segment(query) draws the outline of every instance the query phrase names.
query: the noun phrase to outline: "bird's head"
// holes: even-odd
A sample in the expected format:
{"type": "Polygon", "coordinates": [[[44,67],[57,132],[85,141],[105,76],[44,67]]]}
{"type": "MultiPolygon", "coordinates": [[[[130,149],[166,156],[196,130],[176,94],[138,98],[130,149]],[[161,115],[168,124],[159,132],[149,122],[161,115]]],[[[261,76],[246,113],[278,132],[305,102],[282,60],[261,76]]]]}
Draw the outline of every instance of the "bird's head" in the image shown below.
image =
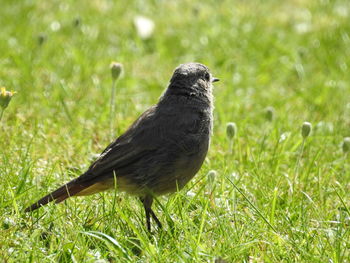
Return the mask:
{"type": "Polygon", "coordinates": [[[166,93],[174,95],[179,95],[190,96],[199,98],[204,97],[211,97],[212,89],[212,83],[220,80],[214,77],[213,77],[208,68],[201,63],[190,63],[182,64],[176,68],[171,79],[166,93]]]}

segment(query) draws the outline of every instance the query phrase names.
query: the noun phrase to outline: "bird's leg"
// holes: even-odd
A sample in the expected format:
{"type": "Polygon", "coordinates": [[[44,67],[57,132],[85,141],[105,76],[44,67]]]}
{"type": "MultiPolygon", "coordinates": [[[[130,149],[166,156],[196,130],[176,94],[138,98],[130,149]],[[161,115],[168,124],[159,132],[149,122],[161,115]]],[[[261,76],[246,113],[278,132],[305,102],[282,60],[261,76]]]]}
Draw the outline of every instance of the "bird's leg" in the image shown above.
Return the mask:
{"type": "Polygon", "coordinates": [[[162,227],[162,225],[161,223],[155,214],[151,207],[153,202],[153,197],[149,195],[148,195],[143,198],[140,198],[145,210],[146,220],[147,228],[149,232],[151,232],[150,217],[151,216],[161,230],[162,227]]]}
{"type": "Polygon", "coordinates": [[[151,198],[150,202],[148,199],[150,198],[145,197],[141,197],[140,199],[143,204],[145,210],[146,222],[148,231],[151,232],[150,215],[150,207],[152,204],[153,200],[151,198]]]}
{"type": "Polygon", "coordinates": [[[157,217],[152,209],[150,209],[150,212],[152,217],[156,223],[159,229],[162,229],[162,225],[160,221],[157,217]]]}

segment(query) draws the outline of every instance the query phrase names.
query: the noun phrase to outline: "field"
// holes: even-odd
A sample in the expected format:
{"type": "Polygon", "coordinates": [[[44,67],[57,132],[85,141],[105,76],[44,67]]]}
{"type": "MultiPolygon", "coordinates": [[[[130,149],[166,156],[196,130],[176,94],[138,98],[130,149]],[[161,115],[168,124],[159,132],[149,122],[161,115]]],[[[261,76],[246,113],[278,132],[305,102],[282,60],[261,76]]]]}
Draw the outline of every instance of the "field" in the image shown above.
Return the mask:
{"type": "Polygon", "coordinates": [[[350,136],[350,4],[347,0],[223,1],[124,1],[95,0],[89,1],[20,1],[2,0],[0,12],[0,86],[17,92],[4,112],[0,124],[0,262],[292,262],[350,262],[350,154],[342,149],[343,139],[350,136]],[[153,223],[152,235],[147,232],[142,205],[136,197],[113,191],[82,198],[72,198],[59,205],[49,205],[29,214],[22,210],[43,195],[84,172],[95,155],[101,152],[110,142],[110,105],[112,82],[110,67],[112,60],[124,65],[124,73],[116,85],[114,132],[120,135],[142,112],[155,103],[166,87],[175,67],[184,62],[197,61],[208,66],[220,82],[215,83],[214,129],[208,156],[199,173],[184,189],[172,195],[159,197],[153,207],[165,227],[160,232],[153,223]],[[155,24],[153,35],[146,39],[139,35],[134,25],[134,18],[140,15],[150,18],[155,24]],[[236,122],[237,130],[230,153],[230,141],[226,134],[226,124],[236,122]],[[311,122],[312,133],[303,139],[301,129],[303,122],[311,122]]]}

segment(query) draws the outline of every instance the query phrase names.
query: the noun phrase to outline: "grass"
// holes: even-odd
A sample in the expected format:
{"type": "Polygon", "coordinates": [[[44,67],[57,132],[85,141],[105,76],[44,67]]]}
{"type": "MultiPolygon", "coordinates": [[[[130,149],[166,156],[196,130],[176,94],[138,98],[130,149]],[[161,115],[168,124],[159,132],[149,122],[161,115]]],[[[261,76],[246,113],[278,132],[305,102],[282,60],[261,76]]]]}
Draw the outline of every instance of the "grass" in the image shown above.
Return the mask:
{"type": "Polygon", "coordinates": [[[350,77],[348,73],[350,64],[350,6],[347,0],[329,1],[290,0],[286,1],[205,1],[195,4],[190,1],[129,1],[121,3],[103,0],[87,1],[17,1],[3,0],[0,12],[2,24],[0,35],[0,85],[17,92],[3,116],[0,126],[0,257],[4,262],[133,262],[213,262],[220,259],[230,262],[349,262],[350,254],[350,195],[350,169],[349,155],[344,155],[340,146],[343,138],[350,135],[350,77]],[[142,207],[137,198],[112,191],[84,198],[73,198],[58,206],[50,205],[30,214],[24,214],[23,209],[38,198],[78,175],[88,167],[92,155],[101,152],[109,142],[109,105],[112,83],[109,66],[111,61],[123,62],[125,74],[118,82],[116,96],[116,134],[121,134],[146,108],[155,103],[166,86],[174,68],[180,63],[198,61],[206,64],[221,81],[215,87],[215,116],[213,137],[207,160],[194,180],[178,193],[158,199],[154,207],[166,229],[149,235],[146,229],[142,207]],[[153,38],[141,40],[132,25],[133,17],[141,14],[153,19],[156,26],[153,38]],[[227,122],[236,122],[238,129],[232,154],[228,153],[230,143],[225,134],[227,122]],[[313,131],[302,146],[301,126],[304,121],[313,123],[313,131]],[[276,115],[273,121],[266,120],[265,108],[274,107],[276,115]],[[214,182],[208,183],[206,175],[211,169],[217,172],[214,182]]]}

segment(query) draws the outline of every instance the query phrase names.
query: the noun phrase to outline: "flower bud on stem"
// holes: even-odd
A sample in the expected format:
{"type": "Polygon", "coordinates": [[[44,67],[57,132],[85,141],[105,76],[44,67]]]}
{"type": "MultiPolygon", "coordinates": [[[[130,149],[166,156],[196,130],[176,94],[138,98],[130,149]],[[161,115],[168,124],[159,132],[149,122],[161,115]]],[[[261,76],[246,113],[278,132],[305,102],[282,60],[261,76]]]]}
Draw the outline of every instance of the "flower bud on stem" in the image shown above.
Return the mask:
{"type": "Polygon", "coordinates": [[[293,184],[293,189],[296,182],[296,180],[298,176],[299,168],[301,159],[304,152],[305,142],[306,140],[309,136],[312,130],[312,124],[309,122],[304,122],[301,128],[301,133],[303,140],[302,138],[302,143],[299,154],[298,156],[296,165],[295,170],[293,184]]]}
{"type": "Polygon", "coordinates": [[[5,87],[1,87],[0,90],[0,121],[1,121],[3,114],[3,113],[8,106],[13,96],[16,92],[11,91],[7,91],[5,87]]]}
{"type": "Polygon", "coordinates": [[[118,79],[119,79],[123,72],[123,66],[121,63],[113,62],[112,62],[110,66],[112,78],[111,101],[110,99],[110,133],[111,139],[113,139],[115,135],[114,132],[115,125],[114,121],[115,117],[115,104],[116,84],[118,79]]]}
{"type": "Polygon", "coordinates": [[[233,152],[233,147],[234,139],[237,133],[237,125],[235,123],[231,122],[228,122],[226,128],[226,134],[229,140],[229,153],[232,154],[233,152]]]}

